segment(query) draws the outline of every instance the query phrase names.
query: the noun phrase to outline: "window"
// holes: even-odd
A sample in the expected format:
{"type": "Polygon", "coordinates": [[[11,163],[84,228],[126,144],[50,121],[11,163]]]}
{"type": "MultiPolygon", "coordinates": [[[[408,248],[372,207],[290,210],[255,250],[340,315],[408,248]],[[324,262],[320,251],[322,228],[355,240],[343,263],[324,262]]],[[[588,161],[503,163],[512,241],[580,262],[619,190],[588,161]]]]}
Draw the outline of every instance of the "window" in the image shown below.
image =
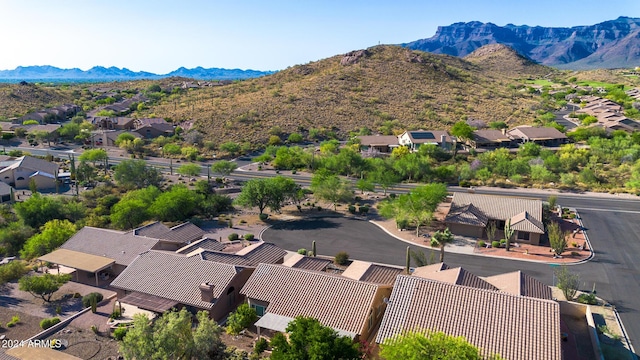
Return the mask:
{"type": "Polygon", "coordinates": [[[520,240],[529,241],[530,239],[530,233],[526,232],[518,232],[518,239],[520,240]]]}
{"type": "Polygon", "coordinates": [[[24,180],[24,177],[19,177],[15,180],[19,181],[24,180]]]}
{"type": "Polygon", "coordinates": [[[253,304],[251,304],[251,308],[255,309],[256,310],[256,314],[260,317],[264,315],[265,313],[266,307],[264,306],[253,304]]]}

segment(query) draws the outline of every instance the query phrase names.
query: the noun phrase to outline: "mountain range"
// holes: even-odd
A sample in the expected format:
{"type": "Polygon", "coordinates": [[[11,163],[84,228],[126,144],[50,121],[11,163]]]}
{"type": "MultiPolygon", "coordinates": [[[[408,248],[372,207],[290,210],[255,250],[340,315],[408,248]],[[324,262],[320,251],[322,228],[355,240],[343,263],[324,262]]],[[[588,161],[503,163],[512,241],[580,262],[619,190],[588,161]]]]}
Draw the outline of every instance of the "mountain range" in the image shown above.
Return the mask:
{"type": "Polygon", "coordinates": [[[161,75],[148,72],[134,72],[126,68],[108,67],[97,66],[85,71],[77,68],[67,69],[62,69],[57,67],[45,65],[46,66],[19,66],[13,70],[0,70],[0,79],[9,81],[36,80],[48,80],[101,81],[124,80],[157,79],[176,76],[204,80],[228,80],[245,79],[259,77],[274,73],[271,71],[262,71],[233,69],[211,68],[207,69],[200,67],[189,69],[182,67],[167,74],[161,75]]]}
{"type": "Polygon", "coordinates": [[[640,18],[621,17],[593,25],[566,28],[560,27],[548,27],[507,24],[503,26],[475,21],[465,23],[461,22],[439,27],[433,37],[402,44],[411,49],[463,57],[486,44],[501,44],[509,46],[519,53],[541,64],[563,69],[580,70],[600,68],[627,68],[640,66],[640,18]]]}

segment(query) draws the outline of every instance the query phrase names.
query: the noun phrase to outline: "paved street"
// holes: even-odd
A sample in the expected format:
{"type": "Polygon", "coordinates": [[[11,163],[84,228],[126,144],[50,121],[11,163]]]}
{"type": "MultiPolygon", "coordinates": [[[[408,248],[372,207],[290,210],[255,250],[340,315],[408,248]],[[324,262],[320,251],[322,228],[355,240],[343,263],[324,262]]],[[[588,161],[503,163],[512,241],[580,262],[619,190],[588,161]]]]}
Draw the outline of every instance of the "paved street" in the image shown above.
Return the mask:
{"type": "MultiPolygon", "coordinates": [[[[585,264],[571,266],[572,270],[580,273],[582,281],[581,289],[591,290],[595,282],[598,295],[614,304],[620,313],[632,344],[636,344],[640,338],[640,267],[634,261],[633,255],[640,253],[640,215],[626,212],[602,212],[584,210],[581,214],[596,254],[593,260],[585,264]]],[[[319,254],[333,256],[340,251],[346,251],[351,258],[404,266],[407,243],[399,241],[368,222],[343,218],[324,218],[281,223],[265,231],[263,239],[289,250],[296,251],[301,248],[310,249],[312,240],[316,240],[319,254]]],[[[553,285],[553,268],[547,264],[450,253],[445,253],[445,262],[454,266],[461,266],[478,275],[485,276],[517,270],[521,270],[549,285],[553,285]]],[[[431,250],[412,246],[412,248],[425,251],[428,257],[431,250]]],[[[433,259],[439,259],[436,251],[433,259]]]]}

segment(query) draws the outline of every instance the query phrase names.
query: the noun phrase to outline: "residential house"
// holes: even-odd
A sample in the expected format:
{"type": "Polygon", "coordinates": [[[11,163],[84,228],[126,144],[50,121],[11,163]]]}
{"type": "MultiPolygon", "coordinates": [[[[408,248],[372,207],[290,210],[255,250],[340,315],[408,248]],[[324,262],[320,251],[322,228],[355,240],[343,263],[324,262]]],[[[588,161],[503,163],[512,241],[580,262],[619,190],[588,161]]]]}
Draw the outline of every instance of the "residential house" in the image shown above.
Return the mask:
{"type": "Polygon", "coordinates": [[[39,111],[35,112],[29,113],[17,119],[18,124],[22,124],[26,121],[30,120],[34,120],[38,122],[40,124],[45,124],[47,121],[51,116],[48,112],[44,111],[39,111]]]}
{"type": "Polygon", "coordinates": [[[289,255],[282,265],[294,268],[298,268],[302,269],[318,271],[328,271],[331,266],[332,268],[333,261],[328,259],[302,255],[297,253],[289,255]]]}
{"type": "Polygon", "coordinates": [[[194,224],[187,222],[180,224],[170,228],[160,222],[156,222],[143,226],[133,230],[133,234],[136,236],[143,236],[160,240],[154,249],[162,250],[175,251],[194,241],[202,239],[205,232],[194,224]]]}
{"type": "Polygon", "coordinates": [[[532,142],[545,147],[557,147],[568,142],[567,136],[555,128],[551,127],[519,126],[506,132],[507,134],[518,143],[523,143],[532,142]]]}
{"type": "Polygon", "coordinates": [[[14,160],[3,162],[0,171],[0,180],[5,183],[17,189],[28,189],[30,182],[33,178],[38,189],[43,190],[55,189],[59,168],[57,164],[44,160],[28,156],[23,156],[14,160]]]}
{"type": "Polygon", "coordinates": [[[174,127],[163,119],[161,118],[147,118],[143,119],[137,119],[134,123],[135,127],[134,131],[141,135],[144,138],[155,138],[161,135],[165,136],[169,136],[173,135],[174,131],[174,127]]]}
{"type": "Polygon", "coordinates": [[[249,305],[256,310],[260,318],[256,323],[259,332],[265,330],[285,332],[288,323],[298,316],[316,317],[321,324],[332,328],[342,335],[350,337],[355,341],[372,339],[386,307],[385,299],[391,295],[391,286],[356,280],[336,274],[274,264],[260,264],[239,293],[246,296],[249,305]]]}
{"type": "Polygon", "coordinates": [[[467,145],[472,148],[477,149],[488,149],[488,150],[500,148],[510,148],[515,146],[514,140],[507,134],[506,129],[501,130],[489,129],[475,130],[473,134],[473,139],[467,141],[467,145]]]}
{"type": "Polygon", "coordinates": [[[142,138],[142,136],[136,132],[132,132],[124,130],[112,130],[108,131],[97,131],[93,133],[95,145],[100,146],[117,147],[116,142],[120,134],[125,133],[130,134],[136,138],[142,138]]]}
{"type": "Polygon", "coordinates": [[[0,203],[6,203],[11,202],[13,201],[12,196],[13,192],[13,188],[7,184],[3,182],[0,182],[0,203]]]}
{"type": "Polygon", "coordinates": [[[399,146],[398,137],[391,135],[370,135],[368,136],[360,136],[356,137],[360,140],[360,148],[362,152],[368,152],[386,154],[390,154],[394,148],[399,146]]]}
{"type": "Polygon", "coordinates": [[[497,354],[506,359],[515,360],[530,360],[537,359],[558,360],[562,359],[560,326],[560,305],[553,300],[518,295],[485,288],[458,284],[454,282],[435,280],[413,275],[398,275],[375,341],[380,344],[406,331],[440,331],[452,336],[462,336],[470,343],[480,349],[484,356],[497,354]]]}
{"type": "Polygon", "coordinates": [[[282,264],[286,255],[286,251],[273,244],[260,241],[254,244],[241,248],[233,253],[231,253],[226,249],[221,251],[207,250],[203,249],[200,253],[201,257],[205,260],[219,262],[229,263],[241,266],[257,267],[259,263],[278,264],[282,264]]]}
{"type": "Polygon", "coordinates": [[[79,282],[91,283],[95,280],[97,286],[100,282],[108,281],[123,272],[126,267],[130,265],[139,254],[150,250],[156,246],[160,240],[142,236],[137,236],[131,231],[126,232],[85,226],[56,250],[39,258],[39,260],[44,261],[74,269],[75,274],[74,279],[79,282]]]}
{"type": "Polygon", "coordinates": [[[204,310],[210,312],[210,317],[217,321],[221,320],[240,304],[244,299],[238,293],[255,268],[205,260],[199,255],[188,256],[164,251],[151,250],[141,254],[111,283],[111,287],[117,289],[118,301],[126,307],[127,304],[158,313],[162,313],[173,308],[186,307],[191,310],[204,310]]]}
{"type": "Polygon", "coordinates": [[[412,151],[416,151],[422,144],[429,144],[438,146],[447,149],[452,149],[454,145],[454,141],[447,131],[441,130],[428,131],[420,130],[418,131],[406,131],[398,137],[399,144],[406,146],[412,151]]]}
{"type": "Polygon", "coordinates": [[[132,130],[134,127],[134,119],[126,117],[99,117],[94,117],[87,120],[92,123],[97,128],[101,130],[132,130]]]}
{"type": "Polygon", "coordinates": [[[449,212],[444,220],[451,232],[457,235],[481,238],[485,236],[487,227],[491,222],[495,224],[497,231],[495,236],[501,236],[506,223],[510,221],[511,228],[515,230],[514,240],[518,242],[524,242],[535,245],[539,244],[541,235],[545,233],[542,216],[542,202],[538,200],[512,197],[505,197],[490,195],[482,195],[467,193],[455,193],[453,197],[449,212]]]}

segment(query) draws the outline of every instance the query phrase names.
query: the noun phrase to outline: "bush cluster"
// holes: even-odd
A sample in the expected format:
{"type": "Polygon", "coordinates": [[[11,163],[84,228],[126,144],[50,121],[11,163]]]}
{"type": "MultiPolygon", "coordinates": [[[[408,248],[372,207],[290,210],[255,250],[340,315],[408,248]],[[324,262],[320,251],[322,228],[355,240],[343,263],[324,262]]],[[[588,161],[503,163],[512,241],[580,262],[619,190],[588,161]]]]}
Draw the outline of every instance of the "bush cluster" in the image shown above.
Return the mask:
{"type": "Polygon", "coordinates": [[[58,317],[52,317],[54,318],[43,319],[40,323],[40,327],[44,330],[45,330],[55,325],[61,321],[58,317]]]}
{"type": "Polygon", "coordinates": [[[103,299],[103,295],[97,292],[93,292],[84,296],[82,299],[82,303],[83,307],[90,307],[92,304],[92,299],[95,298],[95,302],[96,304],[100,303],[103,299]]]}

